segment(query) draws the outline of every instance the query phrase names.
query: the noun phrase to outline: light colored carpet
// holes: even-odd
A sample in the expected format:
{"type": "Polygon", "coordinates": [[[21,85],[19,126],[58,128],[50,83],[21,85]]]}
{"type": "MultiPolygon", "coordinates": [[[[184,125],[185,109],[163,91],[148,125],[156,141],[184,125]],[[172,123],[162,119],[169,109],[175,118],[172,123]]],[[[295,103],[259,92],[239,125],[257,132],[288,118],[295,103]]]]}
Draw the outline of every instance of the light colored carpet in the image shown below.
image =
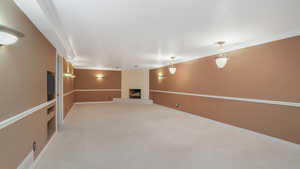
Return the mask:
{"type": "Polygon", "coordinates": [[[62,132],[58,133],[37,165],[37,169],[201,169],[300,169],[300,146],[250,132],[234,127],[230,127],[219,124],[201,117],[182,112],[156,105],[148,105],[116,103],[105,103],[101,104],[97,104],[75,105],[65,121],[65,126],[62,132]]]}

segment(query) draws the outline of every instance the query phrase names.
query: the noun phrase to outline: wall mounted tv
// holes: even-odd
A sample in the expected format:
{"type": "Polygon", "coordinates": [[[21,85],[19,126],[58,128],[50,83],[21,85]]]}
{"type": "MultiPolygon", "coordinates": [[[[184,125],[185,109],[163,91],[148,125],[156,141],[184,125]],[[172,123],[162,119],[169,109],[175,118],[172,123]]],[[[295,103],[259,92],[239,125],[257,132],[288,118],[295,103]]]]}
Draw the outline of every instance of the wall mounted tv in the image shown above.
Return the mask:
{"type": "Polygon", "coordinates": [[[55,76],[53,72],[47,71],[47,101],[53,100],[55,97],[55,76]]]}

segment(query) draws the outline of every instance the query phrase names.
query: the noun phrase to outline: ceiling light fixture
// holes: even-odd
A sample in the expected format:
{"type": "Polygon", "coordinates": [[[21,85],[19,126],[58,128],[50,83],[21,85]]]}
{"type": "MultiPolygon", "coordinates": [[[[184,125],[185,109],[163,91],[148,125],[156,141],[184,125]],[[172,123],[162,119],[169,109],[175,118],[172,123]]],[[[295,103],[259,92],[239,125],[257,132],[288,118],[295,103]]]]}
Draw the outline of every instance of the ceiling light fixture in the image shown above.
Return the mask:
{"type": "Polygon", "coordinates": [[[218,44],[220,48],[219,50],[223,52],[222,53],[218,55],[215,59],[215,60],[217,67],[221,69],[224,68],[227,63],[229,59],[228,56],[227,57],[224,53],[224,47],[225,41],[220,41],[216,43],[218,44]]]}
{"type": "Polygon", "coordinates": [[[171,57],[171,65],[169,66],[169,70],[170,74],[175,74],[176,72],[176,68],[174,64],[174,61],[175,57],[171,57]]]}
{"type": "Polygon", "coordinates": [[[17,42],[19,38],[24,37],[24,34],[22,33],[7,27],[2,25],[0,25],[0,46],[3,45],[9,45],[13,44],[17,42]]]}

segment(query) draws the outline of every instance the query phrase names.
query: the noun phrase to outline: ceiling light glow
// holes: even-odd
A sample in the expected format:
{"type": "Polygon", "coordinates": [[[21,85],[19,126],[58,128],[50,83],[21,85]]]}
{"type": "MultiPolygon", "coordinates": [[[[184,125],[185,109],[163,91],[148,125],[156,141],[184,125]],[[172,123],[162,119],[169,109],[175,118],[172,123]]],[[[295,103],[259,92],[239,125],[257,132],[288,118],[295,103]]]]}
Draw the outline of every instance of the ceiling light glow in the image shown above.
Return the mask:
{"type": "Polygon", "coordinates": [[[10,45],[16,43],[18,41],[18,37],[12,34],[10,34],[6,32],[0,32],[0,45],[10,45]]]}

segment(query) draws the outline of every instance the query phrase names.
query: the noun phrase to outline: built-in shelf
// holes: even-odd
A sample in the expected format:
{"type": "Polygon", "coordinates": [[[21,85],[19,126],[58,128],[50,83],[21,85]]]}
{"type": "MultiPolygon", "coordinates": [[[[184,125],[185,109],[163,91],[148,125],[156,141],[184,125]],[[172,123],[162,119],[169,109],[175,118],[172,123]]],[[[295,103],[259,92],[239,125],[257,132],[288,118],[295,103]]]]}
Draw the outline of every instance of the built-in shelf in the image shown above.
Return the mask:
{"type": "Polygon", "coordinates": [[[56,129],[56,116],[55,105],[52,106],[47,109],[47,129],[48,141],[51,138],[54,133],[56,129]]]}
{"type": "Polygon", "coordinates": [[[51,111],[53,112],[48,113],[48,120],[46,121],[49,121],[54,118],[55,118],[55,111],[51,111]]]}

